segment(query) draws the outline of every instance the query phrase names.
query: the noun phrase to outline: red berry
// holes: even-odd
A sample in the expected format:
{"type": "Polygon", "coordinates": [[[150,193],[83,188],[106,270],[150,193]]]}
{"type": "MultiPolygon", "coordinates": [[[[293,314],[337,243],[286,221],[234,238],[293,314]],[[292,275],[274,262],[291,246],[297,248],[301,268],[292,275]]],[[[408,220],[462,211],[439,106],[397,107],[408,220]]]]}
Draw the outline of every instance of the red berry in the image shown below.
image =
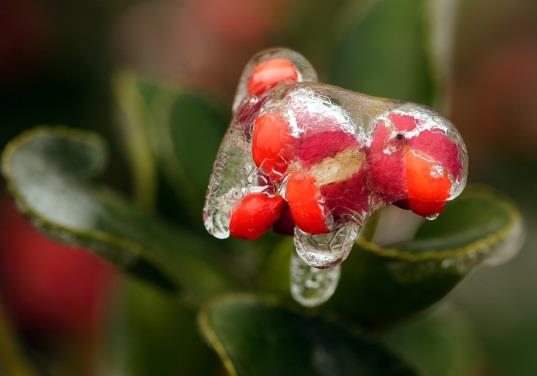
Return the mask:
{"type": "Polygon", "coordinates": [[[297,175],[289,179],[286,191],[286,198],[289,203],[294,220],[299,228],[307,232],[315,234],[328,231],[327,220],[337,222],[349,220],[358,212],[368,209],[370,193],[368,187],[364,167],[364,154],[356,136],[334,127],[337,123],[323,121],[321,125],[332,124],[324,131],[306,133],[298,140],[295,150],[298,161],[295,165],[304,171],[305,175],[297,175]],[[294,191],[297,197],[293,198],[294,191]]]}
{"type": "Polygon", "coordinates": [[[462,171],[462,163],[457,145],[442,132],[438,130],[424,130],[416,137],[411,138],[408,143],[409,147],[431,157],[443,166],[455,179],[459,178],[462,171]]]}
{"type": "Polygon", "coordinates": [[[280,180],[287,169],[289,163],[293,157],[293,148],[296,140],[290,133],[290,129],[287,120],[281,115],[277,113],[271,113],[259,116],[256,120],[252,140],[252,156],[255,164],[274,181],[280,180]]]}
{"type": "Polygon", "coordinates": [[[368,163],[370,167],[370,176],[374,189],[382,195],[384,201],[408,208],[420,215],[427,216],[440,212],[443,208],[445,201],[449,198],[451,187],[450,173],[454,178],[460,177],[462,166],[457,145],[445,134],[439,129],[431,129],[423,130],[416,135],[405,133],[414,130],[420,121],[409,115],[395,114],[389,114],[389,123],[379,122],[373,135],[373,139],[368,155],[368,163]]]}
{"type": "Polygon", "coordinates": [[[451,183],[447,171],[443,170],[436,161],[431,160],[429,156],[421,155],[412,150],[405,151],[405,165],[406,185],[408,193],[408,203],[411,210],[420,215],[427,216],[438,213],[443,209],[444,202],[448,199],[451,187],[451,183]]]}
{"type": "Polygon", "coordinates": [[[257,65],[253,70],[248,83],[248,91],[250,95],[257,96],[276,86],[278,84],[285,81],[296,82],[299,76],[296,66],[290,60],[282,58],[275,58],[263,62],[257,65]]]}
{"type": "Polygon", "coordinates": [[[326,215],[319,188],[316,179],[312,176],[295,172],[289,176],[285,192],[285,196],[290,208],[292,217],[296,225],[302,230],[311,234],[320,234],[330,232],[325,222],[326,215]]]}
{"type": "Polygon", "coordinates": [[[423,217],[427,217],[434,216],[442,212],[445,206],[445,202],[426,202],[414,199],[415,200],[409,200],[409,209],[415,213],[423,217]]]}
{"type": "Polygon", "coordinates": [[[244,197],[234,210],[231,217],[229,226],[231,236],[247,240],[253,240],[258,238],[266,232],[276,221],[279,217],[284,204],[283,200],[279,195],[273,196],[269,196],[264,193],[253,193],[244,197]]]}

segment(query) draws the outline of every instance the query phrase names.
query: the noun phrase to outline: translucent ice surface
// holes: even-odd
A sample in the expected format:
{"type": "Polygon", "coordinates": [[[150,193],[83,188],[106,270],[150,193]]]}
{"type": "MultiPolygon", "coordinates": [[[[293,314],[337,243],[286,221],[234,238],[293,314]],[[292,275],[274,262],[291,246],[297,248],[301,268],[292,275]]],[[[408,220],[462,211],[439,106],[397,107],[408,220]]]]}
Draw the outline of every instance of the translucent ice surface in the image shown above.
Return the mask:
{"type": "Polygon", "coordinates": [[[297,255],[294,252],[291,258],[290,273],[290,288],[292,297],[301,304],[308,307],[312,307],[320,305],[327,301],[335,292],[340,276],[341,271],[339,265],[328,269],[319,269],[312,267],[307,264],[297,255]]]}
{"type": "Polygon", "coordinates": [[[258,185],[257,170],[252,161],[249,150],[249,143],[236,121],[234,120],[225,136],[218,153],[217,159],[214,164],[213,171],[209,184],[204,212],[204,222],[207,232],[220,239],[229,237],[229,228],[230,214],[238,202],[248,193],[255,191],[263,191],[267,186],[258,185]]]}
{"type": "Polygon", "coordinates": [[[239,84],[233,107],[233,118],[221,144],[215,161],[206,196],[206,200],[203,212],[203,221],[208,232],[220,239],[226,238],[230,236],[229,225],[232,212],[243,197],[250,193],[257,192],[273,192],[272,184],[259,175],[258,168],[254,165],[251,154],[251,133],[254,122],[261,111],[263,105],[267,98],[266,92],[261,95],[248,95],[248,83],[251,72],[259,63],[273,59],[287,59],[295,64],[299,72],[297,80],[316,80],[316,74],[309,62],[296,52],[285,49],[271,49],[263,52],[255,56],[246,67],[239,84]]]}
{"type": "Polygon", "coordinates": [[[295,229],[294,242],[297,254],[304,262],[313,267],[318,268],[330,268],[338,265],[346,259],[350,253],[360,228],[357,224],[351,223],[327,234],[321,234],[315,235],[309,234],[296,227],[295,229]]]}
{"type": "Polygon", "coordinates": [[[297,253],[292,262],[292,289],[294,298],[306,305],[315,305],[333,294],[339,273],[339,264],[347,258],[363,224],[375,210],[390,204],[409,210],[427,219],[434,219],[443,209],[445,203],[461,193],[466,183],[467,165],[466,149],[460,135],[450,122],[428,108],[414,104],[374,97],[317,82],[316,73],[307,60],[298,53],[285,49],[271,49],[254,56],[244,69],[233,105],[233,118],[219,150],[209,184],[204,211],[204,222],[208,231],[217,238],[232,236],[250,240],[258,238],[272,227],[280,233],[293,235],[297,253]]]}

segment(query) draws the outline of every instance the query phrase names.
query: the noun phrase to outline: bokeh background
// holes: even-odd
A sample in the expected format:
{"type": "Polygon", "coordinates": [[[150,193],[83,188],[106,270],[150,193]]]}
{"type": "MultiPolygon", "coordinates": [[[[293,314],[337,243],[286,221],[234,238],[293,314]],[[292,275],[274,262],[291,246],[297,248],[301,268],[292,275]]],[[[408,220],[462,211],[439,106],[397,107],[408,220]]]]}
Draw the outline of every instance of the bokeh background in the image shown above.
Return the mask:
{"type": "MultiPolygon", "coordinates": [[[[360,91],[361,72],[348,64],[358,58],[370,67],[378,65],[377,75],[382,76],[382,65],[360,54],[360,38],[352,33],[370,0],[167,0],[159,1],[129,0],[1,0],[0,5],[0,147],[20,132],[39,124],[59,124],[94,130],[106,137],[112,151],[106,181],[127,194],[131,194],[130,177],[119,136],[112,84],[113,73],[120,69],[134,69],[144,75],[211,96],[227,117],[238,78],[246,61],[258,50],[273,46],[285,46],[299,51],[315,65],[322,81],[360,91]]],[[[524,214],[527,236],[522,252],[505,266],[479,268],[461,283],[431,316],[454,312],[454,327],[430,332],[407,346],[423,352],[429,341],[461,341],[460,349],[476,362],[469,375],[537,375],[537,112],[537,3],[533,0],[461,0],[451,30],[453,45],[445,113],[456,125],[466,141],[470,157],[470,181],[486,183],[514,198],[524,214]]],[[[22,334],[37,362],[47,363],[52,375],[83,369],[89,374],[111,374],[120,353],[104,351],[121,340],[114,316],[126,293],[118,292],[121,278],[112,268],[86,253],[76,253],[43,239],[18,214],[4,193],[0,207],[0,301],[3,307],[0,321],[10,321],[10,329],[22,334]],[[57,307],[56,311],[35,306],[38,300],[45,307],[57,307]]],[[[429,356],[430,369],[453,370],[448,374],[459,375],[450,353],[445,358],[429,356]]],[[[389,87],[371,94],[417,100],[421,98],[405,98],[405,88],[389,87]]],[[[156,338],[161,324],[151,322],[151,311],[132,313],[141,317],[156,338]]],[[[126,374],[144,374],[144,364],[158,364],[158,355],[152,361],[134,363],[126,374]]],[[[429,317],[407,323],[408,329],[424,332],[429,317]]],[[[379,29],[389,31],[392,25],[378,25],[379,29]]],[[[155,298],[147,291],[146,304],[155,298]]],[[[416,26],[407,24],[410,36],[416,26]]],[[[177,330],[195,331],[192,326],[177,330]]],[[[397,45],[397,38],[385,39],[397,45]]]]}

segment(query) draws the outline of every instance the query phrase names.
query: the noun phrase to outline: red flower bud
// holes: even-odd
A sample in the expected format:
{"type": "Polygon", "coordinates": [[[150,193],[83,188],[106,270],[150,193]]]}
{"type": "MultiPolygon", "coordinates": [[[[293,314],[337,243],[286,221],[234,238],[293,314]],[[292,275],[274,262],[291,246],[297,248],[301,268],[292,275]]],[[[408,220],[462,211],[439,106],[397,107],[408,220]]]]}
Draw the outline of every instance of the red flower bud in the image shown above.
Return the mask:
{"type": "Polygon", "coordinates": [[[298,80],[299,75],[296,67],[290,60],[282,58],[275,58],[273,59],[262,62],[256,66],[251,74],[248,84],[248,91],[250,95],[258,96],[271,89],[281,82],[287,81],[294,82],[298,80]]]}
{"type": "Polygon", "coordinates": [[[229,227],[231,236],[247,240],[253,240],[258,238],[266,232],[278,219],[284,204],[283,200],[279,195],[273,196],[269,196],[264,193],[251,193],[243,198],[232,213],[229,227]]]}
{"type": "Polygon", "coordinates": [[[296,225],[304,231],[313,234],[327,233],[329,230],[325,222],[326,214],[326,210],[321,200],[321,194],[316,179],[312,176],[299,173],[292,173],[288,179],[285,191],[285,196],[290,208],[292,217],[296,225]]]}
{"type": "Polygon", "coordinates": [[[287,168],[289,163],[293,158],[295,139],[290,133],[289,126],[286,119],[281,115],[276,113],[262,115],[256,119],[252,140],[252,156],[255,164],[273,181],[280,181],[287,168]]]}

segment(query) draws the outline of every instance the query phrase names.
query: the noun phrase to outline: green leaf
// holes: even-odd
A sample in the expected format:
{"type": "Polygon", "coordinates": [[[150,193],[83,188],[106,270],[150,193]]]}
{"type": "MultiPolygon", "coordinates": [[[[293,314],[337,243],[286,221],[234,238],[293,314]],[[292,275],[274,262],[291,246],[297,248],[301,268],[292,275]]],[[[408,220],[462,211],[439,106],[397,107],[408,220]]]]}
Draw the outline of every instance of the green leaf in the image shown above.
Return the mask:
{"type": "Polygon", "coordinates": [[[144,192],[149,190],[145,179],[152,178],[151,166],[156,165],[172,188],[179,202],[183,204],[191,221],[201,225],[201,213],[204,197],[215,156],[227,124],[226,116],[215,104],[200,95],[184,91],[178,91],[164,85],[144,79],[132,73],[121,73],[116,76],[115,92],[120,109],[124,115],[123,135],[134,172],[137,181],[138,191],[144,192]]]}
{"type": "Polygon", "coordinates": [[[174,97],[170,112],[169,119],[172,140],[177,160],[180,165],[180,171],[187,198],[197,215],[196,220],[201,223],[201,214],[208,183],[218,148],[223,137],[227,122],[225,116],[206,100],[199,96],[185,93],[174,97]]]}
{"type": "Polygon", "coordinates": [[[375,323],[388,323],[402,318],[426,308],[437,301],[450,291],[465,275],[486,259],[492,260],[511,250],[520,237],[522,226],[520,215],[516,207],[507,199],[489,188],[478,188],[468,189],[457,199],[447,204],[443,213],[434,221],[424,221],[413,240],[382,247],[359,238],[351,255],[342,266],[342,276],[339,287],[329,305],[339,312],[364,322],[375,323]]]}
{"type": "Polygon", "coordinates": [[[306,316],[286,309],[274,301],[253,296],[229,296],[214,301],[203,308],[199,316],[200,328],[210,344],[218,352],[230,375],[415,375],[414,371],[377,343],[349,328],[321,318],[306,316]]]}
{"type": "Polygon", "coordinates": [[[297,50],[305,56],[313,64],[317,71],[324,72],[328,57],[326,52],[330,52],[332,46],[337,36],[337,31],[340,27],[341,19],[340,15],[346,13],[351,8],[362,5],[362,1],[352,0],[333,0],[329,1],[321,0],[297,0],[290,8],[286,16],[285,23],[277,30],[276,41],[275,45],[280,45],[297,50]],[[324,27],[318,27],[321,23],[324,27]]]}
{"type": "MultiPolygon", "coordinates": [[[[434,221],[424,221],[413,240],[382,247],[362,238],[358,239],[349,257],[342,265],[342,272],[339,285],[333,297],[324,307],[366,325],[383,325],[392,323],[427,308],[442,298],[467,274],[483,261],[491,262],[500,261],[518,248],[523,232],[522,222],[519,211],[508,199],[488,188],[476,187],[468,189],[457,199],[447,204],[443,213],[434,221]]],[[[287,241],[271,255],[265,274],[264,287],[270,291],[288,295],[289,260],[293,249],[292,241],[287,241]]]]}
{"type": "Polygon", "coordinates": [[[433,71],[426,46],[430,32],[425,30],[429,24],[425,19],[425,0],[376,0],[364,9],[336,45],[333,55],[330,78],[331,83],[353,90],[376,96],[398,99],[432,105],[434,90],[432,79],[433,71]]]}
{"type": "Polygon", "coordinates": [[[117,327],[112,332],[112,336],[109,346],[111,351],[114,355],[112,361],[116,363],[114,368],[121,370],[113,374],[120,374],[137,376],[150,375],[171,375],[179,373],[189,375],[213,375],[220,366],[219,360],[204,342],[196,326],[196,313],[177,299],[175,295],[162,292],[132,280],[126,280],[122,287],[121,294],[122,299],[116,322],[117,327]]]}
{"type": "Polygon", "coordinates": [[[229,286],[215,265],[219,265],[218,256],[211,243],[178,228],[172,228],[138,209],[107,188],[94,184],[91,180],[102,171],[105,163],[105,149],[101,139],[94,134],[57,127],[41,127],[24,133],[9,144],[2,154],[2,171],[11,192],[20,208],[42,231],[58,240],[93,250],[119,267],[140,277],[151,280],[165,287],[183,290],[186,297],[197,300],[225,289],[229,286]]]}
{"type": "Polygon", "coordinates": [[[460,310],[451,304],[443,304],[429,315],[424,315],[402,324],[383,334],[382,341],[388,347],[412,364],[416,364],[423,371],[423,375],[443,376],[477,375],[483,364],[483,354],[480,349],[473,329],[460,310]]]}

